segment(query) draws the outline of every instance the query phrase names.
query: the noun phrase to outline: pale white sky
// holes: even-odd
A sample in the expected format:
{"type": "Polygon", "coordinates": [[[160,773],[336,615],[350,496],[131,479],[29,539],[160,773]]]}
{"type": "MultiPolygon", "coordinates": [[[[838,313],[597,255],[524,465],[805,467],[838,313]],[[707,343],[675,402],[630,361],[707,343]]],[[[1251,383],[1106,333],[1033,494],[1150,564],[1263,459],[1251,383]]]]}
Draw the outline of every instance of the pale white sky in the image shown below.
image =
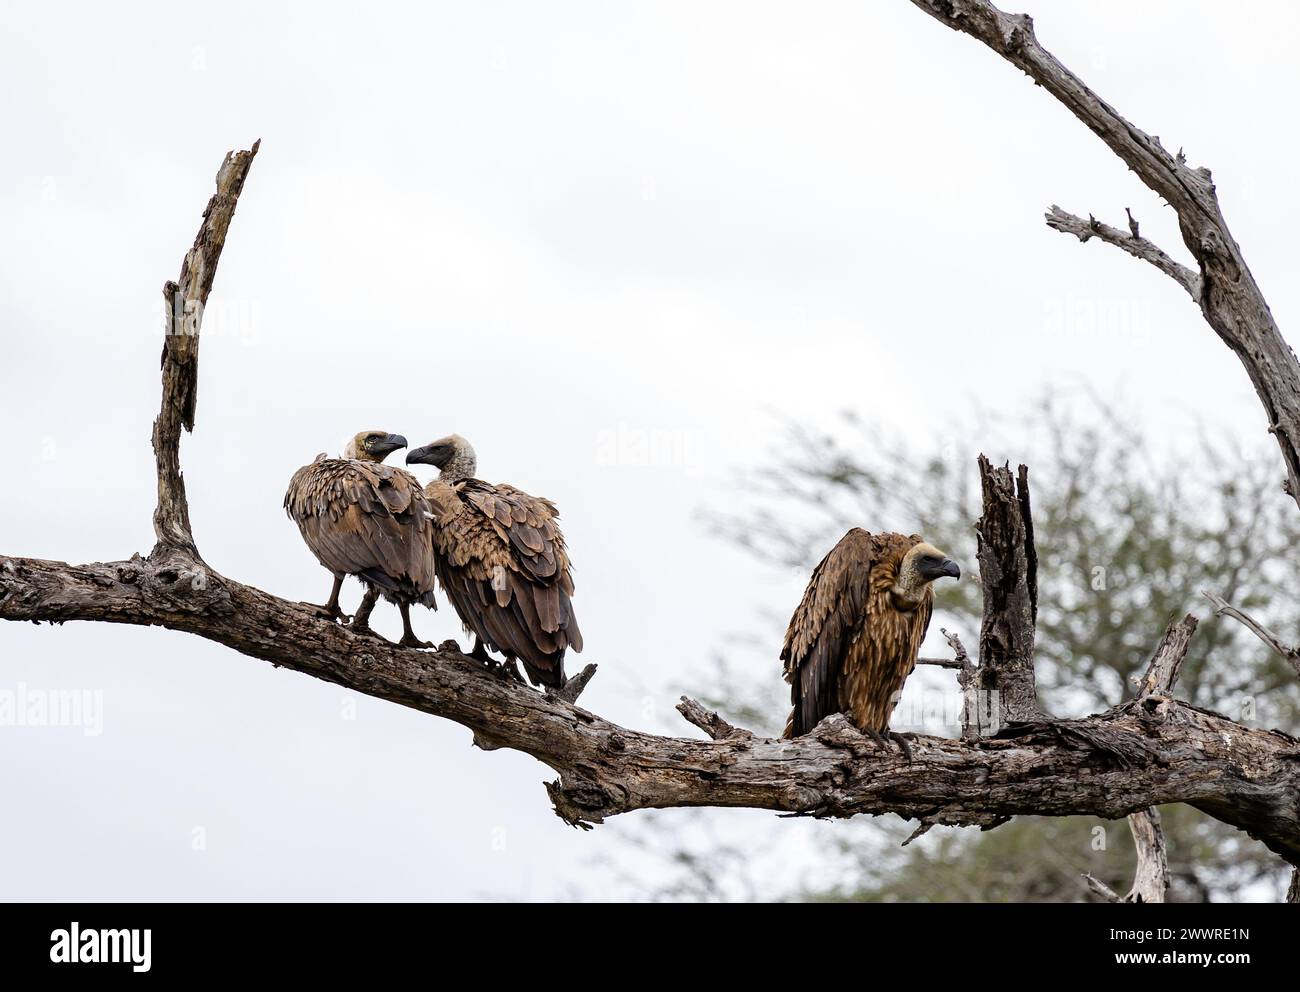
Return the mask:
{"type": "MultiPolygon", "coordinates": [[[[0,553],[75,560],[117,559],[150,548],[160,291],[191,242],[223,152],[263,139],[223,257],[205,327],[197,431],[182,448],[196,535],[205,557],[222,572],[292,599],[324,596],[329,583],[279,506],[290,473],[360,428],[385,427],[421,442],[455,430],[475,442],[483,475],[557,500],[573,552],[587,660],[602,666],[583,704],[629,726],[693,733],[670,710],[679,685],[760,608],[789,612],[806,576],[773,576],[704,534],[695,513],[735,500],[731,474],[768,456],[783,414],[821,423],[846,406],[926,443],[969,404],[1014,413],[1045,386],[1087,385],[1128,398],[1133,417],[1173,437],[1196,415],[1255,438],[1265,421],[1244,374],[1173,281],[1103,245],[1080,245],[1041,224],[1048,203],[1118,223],[1131,205],[1147,233],[1186,261],[1172,217],[1091,134],[1005,62],[900,0],[780,3],[304,5],[226,4],[7,4],[0,53],[0,322],[7,471],[0,489],[0,553]]],[[[541,784],[552,773],[524,755],[470,749],[468,731],[159,629],[0,626],[0,686],[103,690],[104,731],[0,727],[0,842],[8,852],[0,898],[518,898],[616,894],[604,859],[623,857],[616,824],[579,834],[553,816],[541,784]]],[[[1135,122],[1214,170],[1227,216],[1284,329],[1298,306],[1291,232],[1300,221],[1295,5],[1034,0],[1039,38],[1135,122]]],[[[434,641],[458,633],[450,609],[416,621],[434,641]]],[[[811,825],[780,821],[792,852],[812,841],[811,825]]],[[[772,816],[722,817],[725,830],[767,829],[772,816]]],[[[862,523],[907,531],[908,520],[862,523]]]]}

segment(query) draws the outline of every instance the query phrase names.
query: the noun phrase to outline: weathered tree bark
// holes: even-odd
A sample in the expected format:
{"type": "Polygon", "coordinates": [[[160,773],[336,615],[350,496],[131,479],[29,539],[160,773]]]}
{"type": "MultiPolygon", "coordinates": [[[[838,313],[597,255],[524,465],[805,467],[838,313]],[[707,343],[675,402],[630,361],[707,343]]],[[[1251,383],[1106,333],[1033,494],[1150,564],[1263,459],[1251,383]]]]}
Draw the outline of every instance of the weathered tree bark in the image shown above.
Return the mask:
{"type": "Polygon", "coordinates": [[[180,429],[193,432],[197,399],[199,342],[202,318],[235,207],[260,142],[255,142],[250,150],[228,153],[216,177],[217,191],[209,201],[193,245],[183,260],[179,281],[164,284],[165,322],[162,356],[162,406],[153,428],[153,446],[157,462],[158,504],[153,517],[158,551],[170,548],[182,549],[197,557],[179,458],[180,429]]]}
{"type": "Polygon", "coordinates": [[[1037,701],[1033,659],[1037,606],[1037,554],[1034,544],[1027,471],[1023,464],[1014,478],[1008,467],[995,468],[983,454],[978,462],[982,487],[983,513],[977,526],[978,556],[984,603],[975,686],[996,705],[980,707],[980,734],[996,733],[1003,724],[1040,719],[1043,715],[1037,701]]]}
{"type": "Polygon", "coordinates": [[[1300,742],[1284,734],[1245,727],[1221,716],[1169,699],[1133,701],[1097,717],[1017,725],[976,743],[922,736],[915,740],[910,764],[895,748],[880,749],[841,717],[831,717],[806,737],[790,741],[758,738],[692,709],[696,725],[712,725],[718,741],[664,737],[620,727],[563,700],[499,679],[459,652],[404,650],[315,617],[303,607],[227,578],[194,561],[180,571],[170,555],[160,564],[145,558],[77,566],[32,559],[0,558],[0,617],[11,620],[86,620],[160,626],[195,634],[265,661],[463,724],[483,747],[523,750],[560,773],[549,789],[558,813],[572,824],[587,824],[636,809],[703,806],[748,807],[825,817],[891,812],[932,823],[991,826],[1017,814],[1120,816],[1161,803],[1187,802],[1254,835],[1286,859],[1300,865],[1300,742]]]}

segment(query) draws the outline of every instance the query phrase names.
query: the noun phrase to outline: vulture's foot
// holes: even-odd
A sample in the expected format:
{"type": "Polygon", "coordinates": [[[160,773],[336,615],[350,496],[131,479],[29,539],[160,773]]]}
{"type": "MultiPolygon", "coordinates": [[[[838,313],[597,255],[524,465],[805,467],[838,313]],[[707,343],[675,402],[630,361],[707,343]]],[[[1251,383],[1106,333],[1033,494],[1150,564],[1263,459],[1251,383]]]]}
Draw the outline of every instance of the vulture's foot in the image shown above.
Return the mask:
{"type": "Polygon", "coordinates": [[[862,728],[861,732],[872,740],[877,747],[882,750],[888,749],[890,740],[897,744],[907,762],[911,763],[913,755],[909,740],[906,735],[888,730],[883,734],[872,729],[862,728]]]}
{"type": "Polygon", "coordinates": [[[415,635],[409,633],[404,635],[398,642],[399,646],[407,648],[425,649],[434,647],[432,642],[421,640],[415,635]]]}
{"type": "Polygon", "coordinates": [[[501,678],[508,681],[512,681],[525,686],[530,685],[520,671],[517,663],[514,658],[506,658],[497,665],[496,672],[501,678]]]}
{"type": "Polygon", "coordinates": [[[351,616],[345,613],[337,606],[315,604],[302,601],[299,605],[306,607],[319,618],[329,621],[336,621],[346,624],[351,620],[351,616]]]}
{"type": "Polygon", "coordinates": [[[873,743],[877,748],[882,749],[886,746],[885,742],[881,734],[870,728],[859,728],[861,733],[871,739],[873,743]]]}
{"type": "Polygon", "coordinates": [[[482,641],[476,638],[473,649],[468,656],[489,666],[495,666],[495,663],[488,653],[482,641]]]}
{"type": "Polygon", "coordinates": [[[887,736],[898,745],[906,762],[910,764],[913,760],[913,753],[910,742],[907,735],[902,733],[889,731],[887,736]]]}
{"type": "Polygon", "coordinates": [[[368,622],[363,621],[359,623],[354,620],[347,627],[352,633],[377,640],[387,642],[387,639],[371,628],[368,622]]]}

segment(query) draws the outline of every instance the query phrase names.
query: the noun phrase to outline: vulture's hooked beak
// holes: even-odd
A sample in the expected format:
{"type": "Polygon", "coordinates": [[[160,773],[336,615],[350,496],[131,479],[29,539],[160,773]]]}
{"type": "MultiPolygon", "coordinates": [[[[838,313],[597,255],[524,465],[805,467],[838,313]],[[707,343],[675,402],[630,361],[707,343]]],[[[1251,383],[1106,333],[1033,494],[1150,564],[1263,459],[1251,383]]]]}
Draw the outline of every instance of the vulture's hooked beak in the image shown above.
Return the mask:
{"type": "Polygon", "coordinates": [[[932,558],[920,564],[920,572],[926,581],[933,581],[942,577],[951,577],[959,580],[961,573],[958,563],[949,558],[945,557],[938,561],[932,558]]]}
{"type": "Polygon", "coordinates": [[[404,436],[397,434],[388,434],[385,438],[371,443],[369,449],[372,454],[381,459],[385,457],[392,452],[408,446],[408,441],[404,436]]]}
{"type": "Polygon", "coordinates": [[[433,445],[427,445],[422,447],[408,451],[407,455],[405,460],[406,464],[433,464],[433,460],[431,456],[433,445]]]}

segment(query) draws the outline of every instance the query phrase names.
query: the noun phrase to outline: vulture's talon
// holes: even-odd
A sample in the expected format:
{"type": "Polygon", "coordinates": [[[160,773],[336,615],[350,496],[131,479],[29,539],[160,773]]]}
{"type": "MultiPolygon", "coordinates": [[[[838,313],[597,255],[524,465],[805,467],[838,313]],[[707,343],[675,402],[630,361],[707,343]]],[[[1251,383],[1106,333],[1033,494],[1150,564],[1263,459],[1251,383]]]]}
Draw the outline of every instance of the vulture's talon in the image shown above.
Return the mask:
{"type": "Polygon", "coordinates": [[[421,640],[417,637],[404,635],[398,643],[400,647],[419,649],[426,649],[434,647],[432,642],[421,640]]]}
{"type": "Polygon", "coordinates": [[[872,741],[877,749],[884,749],[886,745],[885,741],[881,734],[873,729],[867,728],[859,728],[861,733],[872,741]]]}
{"type": "Polygon", "coordinates": [[[496,665],[494,670],[496,674],[504,680],[517,683],[526,686],[529,684],[520,671],[517,662],[512,658],[507,658],[496,665]]]}
{"type": "Polygon", "coordinates": [[[331,607],[327,605],[316,604],[304,601],[298,604],[304,606],[318,618],[333,622],[347,623],[352,618],[336,607],[331,609],[331,607]]]}
{"type": "Polygon", "coordinates": [[[354,622],[347,627],[353,634],[378,640],[385,641],[385,638],[366,623],[358,624],[354,622]]]}
{"type": "Polygon", "coordinates": [[[898,745],[904,757],[905,761],[909,764],[913,762],[913,752],[907,735],[902,733],[890,731],[887,736],[898,745]]]}

